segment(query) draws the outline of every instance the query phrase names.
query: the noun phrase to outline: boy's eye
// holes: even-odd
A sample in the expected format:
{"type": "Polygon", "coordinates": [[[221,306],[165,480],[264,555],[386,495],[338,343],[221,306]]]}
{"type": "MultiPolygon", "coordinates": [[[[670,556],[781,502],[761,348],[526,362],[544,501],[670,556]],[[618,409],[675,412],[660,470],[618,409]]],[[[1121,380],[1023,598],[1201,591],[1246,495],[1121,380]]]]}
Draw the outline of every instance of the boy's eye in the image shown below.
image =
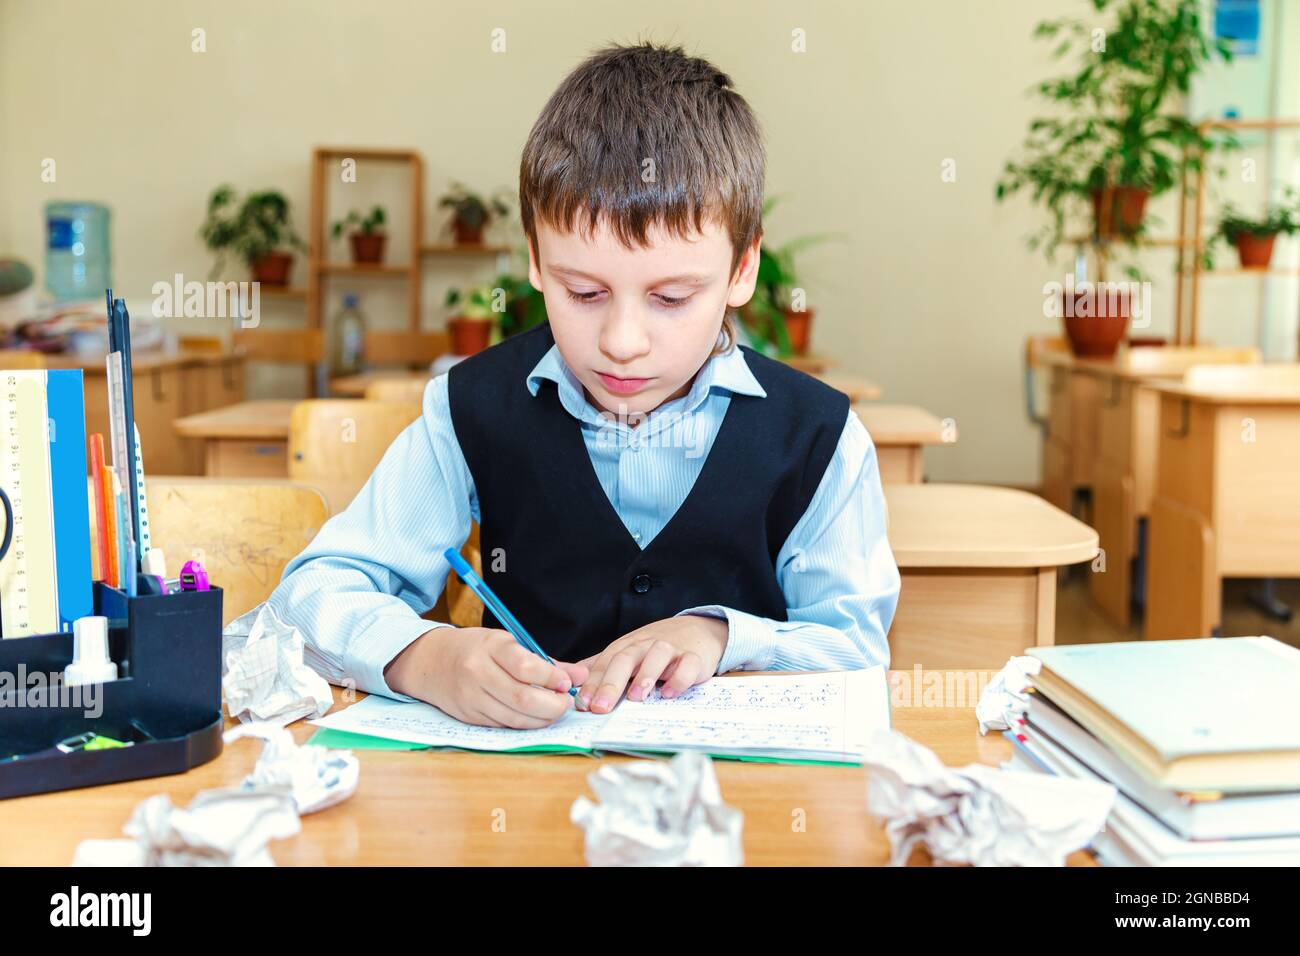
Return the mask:
{"type": "Polygon", "coordinates": [[[653,297],[662,305],[669,308],[674,308],[679,307],[684,304],[689,300],[690,296],[678,297],[673,297],[657,294],[653,297]]]}
{"type": "Polygon", "coordinates": [[[567,295],[572,301],[583,303],[592,303],[601,293],[600,291],[586,292],[576,292],[566,288],[567,295]]]}

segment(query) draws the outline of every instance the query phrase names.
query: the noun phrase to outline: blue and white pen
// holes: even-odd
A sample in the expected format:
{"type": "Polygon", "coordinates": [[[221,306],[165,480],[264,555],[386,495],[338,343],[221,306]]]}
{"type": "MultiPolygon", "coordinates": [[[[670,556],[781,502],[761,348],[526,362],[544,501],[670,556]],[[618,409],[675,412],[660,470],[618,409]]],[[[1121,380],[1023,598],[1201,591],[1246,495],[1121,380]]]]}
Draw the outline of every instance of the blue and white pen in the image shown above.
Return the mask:
{"type": "MultiPolygon", "coordinates": [[[[512,635],[521,646],[553,665],[553,661],[481,578],[456,550],[450,547],[445,550],[444,555],[452,569],[493,614],[501,625],[512,635]]],[[[571,686],[568,693],[576,698],[578,692],[577,687],[571,686]]]]}

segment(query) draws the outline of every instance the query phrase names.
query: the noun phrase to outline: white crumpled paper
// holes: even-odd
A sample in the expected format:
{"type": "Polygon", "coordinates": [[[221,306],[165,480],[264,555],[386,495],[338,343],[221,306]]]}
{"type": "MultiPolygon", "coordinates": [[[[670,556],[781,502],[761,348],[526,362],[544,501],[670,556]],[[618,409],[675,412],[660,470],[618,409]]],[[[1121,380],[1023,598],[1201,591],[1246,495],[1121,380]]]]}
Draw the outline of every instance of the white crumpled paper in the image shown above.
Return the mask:
{"type": "Polygon", "coordinates": [[[581,796],[571,805],[570,820],[584,830],[587,862],[593,866],[740,866],[744,860],[741,838],[743,814],[723,802],[711,759],[701,753],[683,752],[669,761],[657,760],[605,765],[587,777],[600,803],[581,796]]]}
{"type": "Polygon", "coordinates": [[[219,789],[199,792],[187,808],[175,807],[167,794],[155,795],[138,804],[123,830],[131,839],[85,840],[76,848],[72,866],[275,866],[266,844],[271,840],[289,837],[300,831],[300,821],[290,794],[284,792],[219,789]]]}
{"type": "Polygon", "coordinates": [[[1068,854],[1084,846],[1102,827],[1114,801],[1115,791],[1110,785],[1038,774],[1013,772],[976,764],[954,769],[946,767],[933,752],[895,731],[881,731],[873,735],[863,758],[869,772],[868,805],[871,813],[883,821],[892,845],[891,866],[904,865],[918,843],[925,845],[936,862],[984,866],[1061,866],[1068,854]]]}
{"type": "Polygon", "coordinates": [[[323,716],[332,705],[332,694],[328,682],[303,661],[304,639],[297,630],[281,621],[268,604],[263,604],[230,623],[223,632],[223,691],[230,714],[242,722],[267,721],[282,726],[304,717],[313,718],[323,716]]]}
{"type": "Polygon", "coordinates": [[[984,689],[975,710],[981,736],[989,730],[1015,730],[1021,723],[1030,701],[1028,676],[1040,673],[1041,660],[1028,656],[1013,656],[984,689]]]}
{"type": "Polygon", "coordinates": [[[290,792],[298,813],[304,815],[328,808],[345,800],[355,792],[359,778],[359,763],[351,751],[330,749],[319,745],[297,745],[287,729],[271,723],[257,722],[238,726],[226,732],[224,739],[227,744],[242,737],[255,737],[264,741],[262,751],[252,773],[243,780],[241,789],[255,791],[290,792]]]}

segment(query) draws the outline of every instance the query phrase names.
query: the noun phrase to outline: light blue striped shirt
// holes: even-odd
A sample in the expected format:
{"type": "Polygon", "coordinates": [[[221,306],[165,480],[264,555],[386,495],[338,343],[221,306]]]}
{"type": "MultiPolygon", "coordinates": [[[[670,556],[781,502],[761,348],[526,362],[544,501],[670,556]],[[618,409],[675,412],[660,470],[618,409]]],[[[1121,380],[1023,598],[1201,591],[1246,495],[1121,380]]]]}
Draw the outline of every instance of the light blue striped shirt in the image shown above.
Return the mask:
{"type": "MultiPolygon", "coordinates": [[[[330,519],[303,553],[290,562],[270,601],[280,618],[305,634],[308,663],[334,683],[354,682],[362,690],[409,700],[387,686],[384,667],[415,639],[437,625],[418,616],[438,601],[449,572],[443,549],[462,546],[480,512],[472,477],[451,424],[446,374],[433,379],[425,391],[422,417],[397,438],[349,508],[330,519]]],[[[886,537],[886,515],[874,446],[859,419],[850,411],[833,457],[810,504],[778,554],[775,572],[788,606],[788,621],[779,621],[716,605],[682,610],[728,620],[728,642],[718,670],[851,669],[889,663],[886,637],[897,603],[901,580],[886,537]]],[[[527,387],[536,396],[541,379],[555,380],[561,405],[578,420],[598,479],[628,531],[644,549],[665,526],[687,496],[705,461],[734,393],[767,397],[738,348],[708,360],[685,396],[662,405],[639,422],[620,421],[588,404],[581,385],[554,345],[528,375],[527,387]]]]}

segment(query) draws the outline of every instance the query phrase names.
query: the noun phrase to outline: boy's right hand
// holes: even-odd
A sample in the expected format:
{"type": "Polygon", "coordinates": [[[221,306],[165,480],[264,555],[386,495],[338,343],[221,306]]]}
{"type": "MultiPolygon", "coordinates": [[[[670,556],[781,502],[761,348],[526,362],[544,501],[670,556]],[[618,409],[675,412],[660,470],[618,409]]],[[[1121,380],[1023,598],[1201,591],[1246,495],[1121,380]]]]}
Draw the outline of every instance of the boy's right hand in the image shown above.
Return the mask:
{"type": "Polygon", "coordinates": [[[522,729],[545,727],[561,718],[573,704],[568,689],[585,681],[589,673],[585,665],[560,662],[552,665],[519,645],[506,630],[479,627],[439,627],[424,633],[386,666],[385,679],[391,689],[428,702],[464,723],[522,729]]]}

